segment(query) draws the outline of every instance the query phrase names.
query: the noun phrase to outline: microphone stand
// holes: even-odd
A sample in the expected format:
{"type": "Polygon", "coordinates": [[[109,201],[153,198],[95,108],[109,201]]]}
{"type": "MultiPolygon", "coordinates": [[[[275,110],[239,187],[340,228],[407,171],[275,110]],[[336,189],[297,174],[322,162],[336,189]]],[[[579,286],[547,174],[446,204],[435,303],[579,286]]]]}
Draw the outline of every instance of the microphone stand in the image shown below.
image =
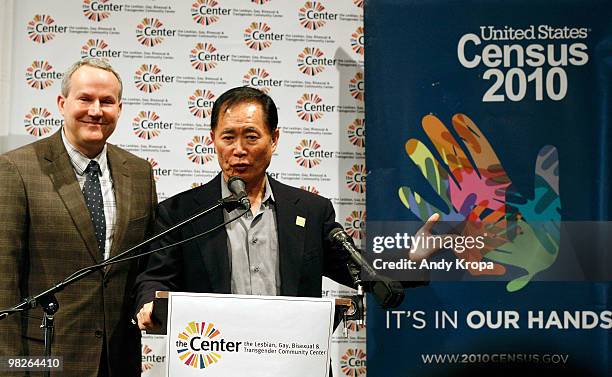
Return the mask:
{"type": "Polygon", "coordinates": [[[354,263],[350,262],[346,264],[354,285],[357,291],[356,294],[350,297],[352,304],[350,309],[343,312],[343,336],[348,338],[348,329],[347,320],[355,320],[358,326],[365,326],[364,288],[363,288],[360,269],[354,263]]]}
{"type": "MultiPolygon", "coordinates": [[[[14,313],[27,311],[40,305],[44,313],[41,327],[44,330],[45,358],[50,358],[54,332],[54,316],[59,309],[59,304],[55,296],[56,293],[61,291],[66,287],[107,266],[114,263],[122,262],[124,257],[132,253],[138,249],[149,244],[199,218],[215,210],[224,206],[232,207],[241,205],[237,200],[234,195],[220,199],[212,206],[161,232],[122,252],[95,265],[84,268],[75,272],[63,280],[44,291],[32,296],[26,298],[16,305],[9,309],[0,310],[0,320],[5,318],[14,313]]],[[[45,371],[45,376],[50,376],[50,370],[48,367],[45,371]]]]}

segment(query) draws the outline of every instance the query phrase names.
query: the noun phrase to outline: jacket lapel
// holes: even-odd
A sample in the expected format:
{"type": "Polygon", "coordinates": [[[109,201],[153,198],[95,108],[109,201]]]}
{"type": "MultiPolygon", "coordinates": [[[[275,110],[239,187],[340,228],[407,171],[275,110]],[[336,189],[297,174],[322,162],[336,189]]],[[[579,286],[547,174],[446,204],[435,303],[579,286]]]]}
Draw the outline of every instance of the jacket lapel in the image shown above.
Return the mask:
{"type": "MultiPolygon", "coordinates": [[[[213,289],[213,293],[231,293],[231,272],[227,244],[227,233],[224,226],[208,235],[197,239],[197,246],[202,257],[206,271],[213,289]]],[[[211,181],[202,187],[194,197],[195,207],[201,211],[215,204],[217,200],[221,198],[221,173],[211,181]]],[[[201,217],[193,223],[193,227],[192,234],[195,235],[211,229],[216,226],[218,226],[224,222],[223,210],[217,208],[215,211],[201,217]]]]}
{"type": "Polygon", "coordinates": [[[300,279],[305,237],[304,228],[296,224],[297,216],[307,219],[306,209],[301,206],[299,198],[293,195],[279,183],[270,177],[268,177],[275,198],[278,235],[279,259],[281,282],[281,290],[280,294],[284,296],[296,296],[298,293],[298,286],[300,279]]]}
{"type": "MultiPolygon", "coordinates": [[[[119,155],[113,145],[108,145],[107,154],[108,162],[113,183],[116,205],[116,219],[112,245],[110,252],[111,257],[117,255],[120,250],[127,228],[130,216],[130,204],[135,198],[130,199],[132,181],[129,171],[126,166],[127,161],[119,155]]],[[[106,270],[107,275],[114,265],[109,265],[106,270]]]]}
{"type": "Polygon", "coordinates": [[[69,157],[63,143],[60,133],[61,129],[49,138],[49,147],[43,156],[44,167],[51,180],[56,191],[67,209],[91,256],[94,262],[98,262],[101,260],[93,225],[82,193],[69,157]]]}

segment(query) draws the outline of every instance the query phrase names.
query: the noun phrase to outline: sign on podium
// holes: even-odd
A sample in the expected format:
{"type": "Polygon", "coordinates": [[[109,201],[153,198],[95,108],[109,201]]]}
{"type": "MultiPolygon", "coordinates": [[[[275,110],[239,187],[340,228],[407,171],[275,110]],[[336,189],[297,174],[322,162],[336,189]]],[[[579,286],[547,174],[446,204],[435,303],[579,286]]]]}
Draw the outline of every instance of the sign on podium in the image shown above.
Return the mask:
{"type": "MultiPolygon", "coordinates": [[[[229,376],[233,377],[247,374],[252,377],[263,376],[311,377],[328,375],[330,358],[329,352],[331,335],[334,327],[334,310],[335,300],[327,298],[311,298],[170,292],[168,296],[167,318],[167,376],[229,376]]],[[[159,292],[157,297],[164,296],[164,292],[159,292]]]]}

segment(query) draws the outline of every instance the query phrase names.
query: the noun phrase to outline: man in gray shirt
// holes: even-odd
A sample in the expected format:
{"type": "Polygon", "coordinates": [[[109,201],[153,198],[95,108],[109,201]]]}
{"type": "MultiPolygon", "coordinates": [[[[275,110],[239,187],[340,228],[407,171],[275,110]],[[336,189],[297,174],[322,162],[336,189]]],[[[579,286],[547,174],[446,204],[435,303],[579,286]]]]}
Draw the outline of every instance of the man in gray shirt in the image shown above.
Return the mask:
{"type": "MultiPolygon", "coordinates": [[[[222,172],[206,184],[174,196],[161,203],[158,209],[157,231],[163,230],[214,204],[218,200],[231,194],[226,184],[230,177],[238,176],[246,182],[246,193],[251,204],[251,211],[244,217],[194,241],[153,254],[148,261],[147,269],[138,277],[136,285],[138,315],[138,324],[141,329],[150,329],[154,326],[152,315],[154,294],[156,290],[246,294],[321,297],[321,279],[323,275],[348,286],[352,283],[347,267],[348,255],[332,245],[327,236],[336,223],[334,208],[328,199],[281,183],[265,174],[279,141],[277,107],[269,96],[253,88],[239,87],[230,90],[221,95],[214,104],[211,117],[211,134],[222,172]]],[[[237,215],[241,210],[230,212],[219,210],[199,219],[166,237],[152,247],[157,248],[188,238],[212,228],[237,215]]]]}

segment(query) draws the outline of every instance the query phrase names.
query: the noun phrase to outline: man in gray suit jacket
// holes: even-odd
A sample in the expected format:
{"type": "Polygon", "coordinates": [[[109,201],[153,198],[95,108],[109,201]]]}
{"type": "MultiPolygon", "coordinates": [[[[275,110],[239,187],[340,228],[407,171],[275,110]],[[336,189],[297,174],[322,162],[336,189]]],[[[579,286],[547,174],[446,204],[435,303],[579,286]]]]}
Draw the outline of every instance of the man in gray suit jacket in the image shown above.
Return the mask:
{"type": "MultiPolygon", "coordinates": [[[[122,84],[119,76],[106,61],[95,59],[87,59],[76,63],[65,73],[57,103],[66,123],[61,130],[51,136],[0,156],[0,298],[0,308],[10,307],[24,298],[50,287],[76,270],[102,261],[142,241],[152,227],[157,198],[152,171],[148,162],[105,142],[114,130],[121,111],[122,84]]],[[[132,311],[131,288],[138,271],[137,264],[133,262],[113,265],[86,277],[57,294],[60,307],[55,317],[55,335],[51,355],[63,357],[63,376],[119,376],[140,374],[140,332],[130,321],[132,311]]],[[[40,356],[44,355],[39,308],[26,313],[12,316],[0,322],[0,356],[28,355],[40,356]]]]}
{"type": "MultiPolygon", "coordinates": [[[[345,252],[335,249],[326,236],[335,224],[335,213],[330,201],[320,196],[282,184],[268,176],[266,172],[279,140],[277,108],[269,96],[253,88],[239,87],[230,90],[221,95],[214,104],[211,117],[211,134],[222,172],[207,184],[172,197],[161,203],[158,209],[157,231],[165,229],[211,205],[221,198],[229,195],[228,182],[230,177],[238,176],[246,182],[246,192],[251,204],[251,210],[242,218],[198,240],[154,254],[149,259],[147,269],[137,279],[137,307],[142,307],[137,315],[140,329],[150,329],[155,326],[152,319],[153,299],[156,290],[321,297],[321,277],[325,275],[343,284],[352,285],[347,266],[348,256],[345,252]]],[[[191,237],[226,221],[243,210],[228,212],[223,209],[178,230],[153,247],[158,247],[191,237]]]]}

